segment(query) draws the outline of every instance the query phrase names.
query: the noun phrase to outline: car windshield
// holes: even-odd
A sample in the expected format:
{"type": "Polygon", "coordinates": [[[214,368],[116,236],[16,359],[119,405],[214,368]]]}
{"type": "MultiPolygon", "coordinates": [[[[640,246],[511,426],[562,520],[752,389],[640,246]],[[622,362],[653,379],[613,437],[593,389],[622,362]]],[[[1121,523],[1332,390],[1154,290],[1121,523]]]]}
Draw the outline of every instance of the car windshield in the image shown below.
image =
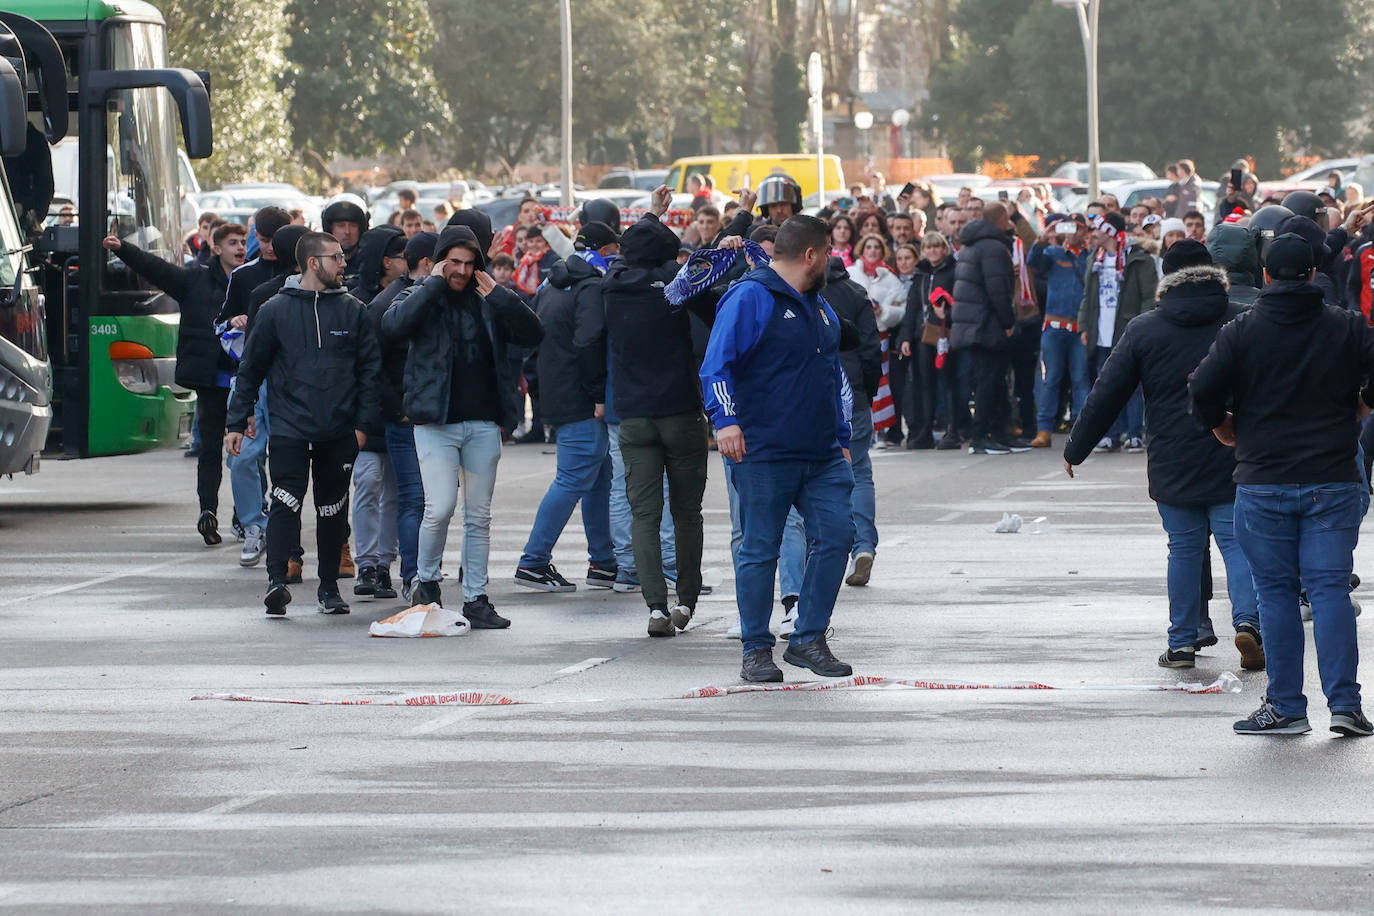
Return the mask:
{"type": "MultiPolygon", "coordinates": [[[[116,235],[174,264],[181,261],[182,234],[179,200],[179,175],[174,143],[178,141],[177,119],[171,94],[163,87],[119,91],[111,95],[107,109],[107,132],[113,151],[109,227],[116,235]]],[[[113,64],[117,69],[151,69],[165,66],[164,32],[160,25],[149,23],[121,23],[109,29],[108,36],[113,64]]],[[[134,288],[133,279],[117,285],[134,288]]]]}

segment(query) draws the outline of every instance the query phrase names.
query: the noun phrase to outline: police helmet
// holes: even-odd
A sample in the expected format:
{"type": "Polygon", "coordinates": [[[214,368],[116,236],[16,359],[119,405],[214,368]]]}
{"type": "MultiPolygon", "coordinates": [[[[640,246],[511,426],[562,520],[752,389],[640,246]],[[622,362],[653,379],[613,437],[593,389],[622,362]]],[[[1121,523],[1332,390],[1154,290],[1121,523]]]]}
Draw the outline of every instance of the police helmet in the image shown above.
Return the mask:
{"type": "Polygon", "coordinates": [[[1326,207],[1314,192],[1303,190],[1295,190],[1286,195],[1283,200],[1283,207],[1287,208],[1293,215],[1299,215],[1317,221],[1326,207]]]}
{"type": "Polygon", "coordinates": [[[591,222],[600,222],[618,232],[622,222],[621,215],[619,208],[613,201],[605,199],[594,199],[585,202],[582,206],[579,216],[579,224],[585,225],[591,222]]]}
{"type": "Polygon", "coordinates": [[[367,230],[370,224],[369,212],[366,204],[358,195],[350,193],[341,193],[328,200],[321,213],[321,223],[323,232],[330,233],[335,222],[354,222],[358,224],[360,233],[367,230]]]}
{"type": "Polygon", "coordinates": [[[761,213],[766,215],[771,204],[791,203],[795,214],[801,212],[803,201],[801,187],[792,177],[782,173],[768,175],[759,185],[757,204],[761,213]]]}

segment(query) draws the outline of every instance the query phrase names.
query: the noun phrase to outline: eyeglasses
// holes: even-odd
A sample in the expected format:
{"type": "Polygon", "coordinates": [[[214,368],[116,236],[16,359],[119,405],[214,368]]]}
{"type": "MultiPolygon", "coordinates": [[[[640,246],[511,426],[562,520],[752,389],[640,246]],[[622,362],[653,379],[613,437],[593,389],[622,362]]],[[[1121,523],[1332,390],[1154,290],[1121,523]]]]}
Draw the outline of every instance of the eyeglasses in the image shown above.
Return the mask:
{"type": "Polygon", "coordinates": [[[323,260],[327,259],[334,260],[337,262],[342,263],[346,261],[346,255],[340,252],[329,254],[323,254],[315,256],[319,259],[323,260]]]}

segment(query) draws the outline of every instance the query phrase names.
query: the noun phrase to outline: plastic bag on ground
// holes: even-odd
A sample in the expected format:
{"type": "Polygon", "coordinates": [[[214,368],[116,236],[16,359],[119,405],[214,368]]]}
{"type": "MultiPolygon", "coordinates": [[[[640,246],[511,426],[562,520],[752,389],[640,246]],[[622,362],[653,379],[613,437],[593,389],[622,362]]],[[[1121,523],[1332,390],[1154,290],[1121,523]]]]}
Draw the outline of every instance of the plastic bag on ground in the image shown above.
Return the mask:
{"type": "Polygon", "coordinates": [[[424,604],[409,608],[390,617],[372,623],[369,627],[369,634],[374,637],[416,638],[421,637],[462,636],[470,632],[470,624],[459,612],[446,609],[438,605],[424,604]]]}
{"type": "Polygon", "coordinates": [[[996,525],[994,529],[995,533],[1016,533],[1020,531],[1024,520],[1017,514],[1004,513],[1002,518],[996,525]]]}

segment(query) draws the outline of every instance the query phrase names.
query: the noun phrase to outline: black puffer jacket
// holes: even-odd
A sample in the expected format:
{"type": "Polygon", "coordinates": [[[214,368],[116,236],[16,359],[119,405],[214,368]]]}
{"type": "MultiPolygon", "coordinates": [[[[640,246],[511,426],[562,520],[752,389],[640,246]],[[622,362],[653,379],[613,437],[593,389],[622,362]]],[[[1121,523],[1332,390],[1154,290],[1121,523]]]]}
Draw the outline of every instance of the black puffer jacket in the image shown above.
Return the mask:
{"type": "Polygon", "coordinates": [[[577,254],[555,264],[551,271],[549,284],[543,286],[535,299],[535,309],[544,330],[537,359],[541,391],[540,407],[542,420],[552,426],[593,418],[596,404],[605,404],[607,371],[605,317],[600,272],[577,254]]]}
{"type": "Polygon", "coordinates": [[[1196,266],[1177,271],[1159,280],[1159,305],[1132,320],[1116,345],[1094,385],[1064,451],[1065,460],[1076,465],[1085,460],[1121,412],[1138,385],[1143,387],[1146,423],[1152,434],[1148,446],[1148,479],[1151,498],[1168,506],[1202,506],[1234,502],[1235,455],[1189,413],[1188,376],[1206,355],[1220,329],[1243,310],[1228,300],[1226,271],[1216,266],[1196,266]]]}
{"type": "MultiPolygon", "coordinates": [[[[387,338],[409,340],[409,355],[406,362],[403,406],[406,417],[416,424],[443,424],[448,414],[453,358],[453,343],[459,334],[457,309],[448,302],[450,291],[442,277],[429,277],[424,281],[401,290],[383,316],[382,327],[387,338]]],[[[512,391],[517,382],[508,357],[508,348],[514,346],[537,346],[542,338],[542,328],[537,317],[522,300],[508,289],[497,286],[482,301],[483,322],[492,343],[498,392],[512,391]]],[[[519,424],[513,399],[503,397],[499,406],[500,425],[505,429],[519,424]]]]}
{"type": "Polygon", "coordinates": [[[214,326],[225,298],[228,279],[217,258],[206,264],[195,264],[184,267],[175,266],[124,241],[117,254],[132,270],[177,301],[180,307],[180,322],[176,356],[175,382],[185,388],[216,387],[221,372],[234,373],[235,364],[222,347],[214,326]]]}
{"type": "Polygon", "coordinates": [[[932,266],[928,259],[923,259],[917,264],[915,277],[909,291],[906,311],[900,329],[900,341],[909,343],[914,354],[921,341],[927,323],[943,324],[951,318],[947,313],[944,321],[935,315],[930,297],[935,288],[943,289],[952,295],[955,283],[956,261],[952,256],[947,255],[938,266],[932,266]]]}
{"type": "Polygon", "coordinates": [[[951,347],[958,349],[974,346],[1001,349],[1009,348],[1010,340],[1005,332],[1015,325],[1013,300],[1016,284],[1012,263],[1010,236],[986,220],[978,219],[969,223],[960,235],[962,246],[956,263],[951,347]]]}
{"type": "Polygon", "coordinates": [[[860,345],[854,349],[841,349],[840,359],[852,389],[856,392],[855,411],[870,407],[873,399],[877,396],[882,374],[881,343],[873,307],[864,288],[852,279],[840,258],[831,256],[828,263],[826,284],[821,293],[822,297],[841,320],[851,322],[857,330],[860,345]]]}
{"type": "Polygon", "coordinates": [[[371,434],[381,430],[377,398],[380,356],[376,335],[362,303],[342,289],[314,291],[301,288],[298,276],[291,276],[281,291],[262,306],[252,323],[228,411],[226,429],[243,433],[247,419],[252,415],[261,382],[267,380],[272,435],[314,442],[331,441],[360,430],[371,434]]]}

